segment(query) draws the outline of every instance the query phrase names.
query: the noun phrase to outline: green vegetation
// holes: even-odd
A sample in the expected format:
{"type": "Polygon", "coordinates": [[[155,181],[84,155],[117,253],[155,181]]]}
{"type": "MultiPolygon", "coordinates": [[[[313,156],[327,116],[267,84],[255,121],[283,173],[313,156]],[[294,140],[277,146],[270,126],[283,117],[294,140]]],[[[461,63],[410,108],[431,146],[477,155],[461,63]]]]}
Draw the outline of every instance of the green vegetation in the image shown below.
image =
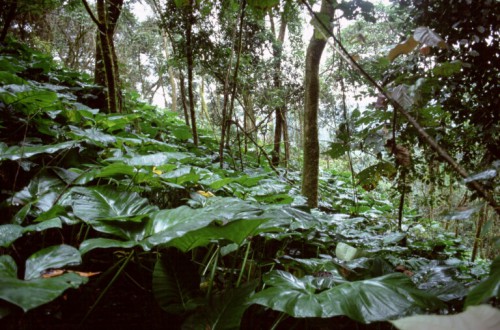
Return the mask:
{"type": "MultiPolygon", "coordinates": [[[[193,67],[189,68],[188,88],[181,101],[191,103],[185,117],[142,101],[132,81],[114,96],[122,108],[119,112],[97,109],[94,100],[107,90],[87,74],[67,68],[46,52],[7,36],[0,49],[0,326],[4,329],[92,328],[112,324],[120,328],[177,329],[322,329],[336,325],[354,329],[388,329],[432,322],[425,314],[458,314],[445,319],[450,325],[460,324],[459,317],[477,323],[477,313],[486,312],[496,324],[499,310],[485,308],[486,303],[498,308],[500,293],[500,264],[497,214],[488,207],[498,201],[498,163],[490,149],[497,147],[491,140],[498,122],[488,123],[485,135],[478,136],[480,118],[464,119],[465,110],[456,107],[448,113],[437,101],[441,87],[462,73],[464,61],[447,61],[445,41],[430,28],[417,28],[399,45],[385,48],[391,59],[359,59],[371,76],[388,78],[387,95],[379,95],[373,110],[347,109],[345,96],[357,86],[366,97],[379,93],[373,85],[364,89],[339,57],[331,53],[325,65],[338,65],[338,79],[324,78],[319,98],[334,109],[320,114],[336,123],[330,144],[322,145],[317,192],[318,207],[313,207],[301,193],[302,155],[288,155],[301,144],[289,145],[286,116],[279,139],[267,137],[255,120],[266,113],[254,113],[249,126],[242,127],[237,118],[251,115],[233,106],[234,97],[268,110],[287,113],[291,123],[298,103],[282,104],[276,100],[295,89],[291,84],[282,88],[295,71],[281,72],[287,55],[278,66],[281,78],[273,81],[274,94],[250,96],[262,89],[256,77],[277,66],[260,57],[257,47],[242,54],[234,72],[204,61],[225,59],[221,53],[201,60],[200,45],[183,38],[178,47],[193,47],[190,59],[182,58],[182,50],[174,49],[175,70],[186,60],[201,63],[196,69],[226,87],[239,82],[241,90],[224,89],[224,113],[207,113],[196,128],[194,105],[193,67]],[[423,137],[397,111],[389,112],[388,103],[395,101],[394,108],[402,107],[455,154],[462,152],[466,170],[482,169],[464,181],[474,188],[471,197],[453,174],[454,166],[433,154],[423,137]],[[441,54],[433,65],[419,66],[419,55],[413,53],[421,46],[441,54]],[[339,84],[341,97],[332,99],[324,85],[339,84]],[[455,138],[461,133],[478,149],[473,152],[455,138]],[[448,135],[440,135],[443,126],[449,128],[448,135]],[[256,132],[245,133],[251,125],[256,132]]],[[[380,24],[377,32],[367,23],[383,14],[400,20],[385,19],[400,28],[406,16],[397,11],[362,1],[342,8],[353,20],[359,4],[363,16],[342,32],[345,40],[364,33],[372,37],[393,27],[380,24]]],[[[190,26],[209,15],[210,4],[185,10],[190,1],[173,1],[180,16],[159,18],[164,26],[191,16],[190,26]]],[[[257,32],[262,19],[259,11],[275,7],[280,1],[249,1],[248,35],[257,32]]],[[[235,4],[229,9],[217,8],[221,22],[244,22],[243,9],[235,4]]],[[[353,53],[377,53],[379,45],[367,36],[364,49],[356,40],[348,44],[353,53]]],[[[287,12],[293,35],[297,30],[298,13],[288,3],[287,12]]],[[[445,93],[442,104],[457,104],[457,100],[445,93]]],[[[482,108],[468,98],[464,102],[482,108]]],[[[230,50],[242,53],[241,45],[230,50]]],[[[467,93],[478,93],[472,85],[467,93]]]]}

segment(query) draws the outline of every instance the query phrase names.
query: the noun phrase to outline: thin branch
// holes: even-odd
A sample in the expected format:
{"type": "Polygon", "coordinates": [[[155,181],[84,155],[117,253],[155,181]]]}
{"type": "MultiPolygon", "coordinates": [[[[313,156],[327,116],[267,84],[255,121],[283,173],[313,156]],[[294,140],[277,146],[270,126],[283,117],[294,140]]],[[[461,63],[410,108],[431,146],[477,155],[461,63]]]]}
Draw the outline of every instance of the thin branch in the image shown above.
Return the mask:
{"type": "Polygon", "coordinates": [[[86,0],[82,0],[82,2],[85,8],[92,20],[97,26],[101,32],[103,32],[102,25],[99,21],[95,16],[90,7],[87,1],[86,0]]]}

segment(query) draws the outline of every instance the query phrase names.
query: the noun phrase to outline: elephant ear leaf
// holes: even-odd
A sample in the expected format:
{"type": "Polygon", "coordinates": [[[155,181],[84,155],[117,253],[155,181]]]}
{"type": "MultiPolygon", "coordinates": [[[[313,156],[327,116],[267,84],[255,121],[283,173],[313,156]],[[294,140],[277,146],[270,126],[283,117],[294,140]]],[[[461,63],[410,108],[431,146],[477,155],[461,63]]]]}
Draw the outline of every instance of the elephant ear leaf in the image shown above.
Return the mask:
{"type": "Polygon", "coordinates": [[[0,256],[0,299],[21,307],[25,312],[50,302],[63,294],[63,292],[70,288],[77,288],[81,285],[87,282],[88,279],[73,272],[63,273],[63,275],[45,278],[42,273],[49,269],[58,268],[80,263],[81,259],[78,250],[66,245],[54,246],[39,251],[28,258],[25,268],[25,280],[17,278],[17,266],[13,258],[7,255],[0,256]]]}
{"type": "Polygon", "coordinates": [[[285,313],[297,318],[310,317],[317,317],[326,318],[343,315],[359,322],[365,323],[388,320],[401,315],[418,312],[422,312],[428,309],[438,308],[443,304],[434,296],[417,289],[410,279],[404,275],[397,273],[360,281],[342,283],[336,286],[333,281],[331,287],[318,286],[314,276],[306,276],[302,278],[298,278],[287,272],[281,271],[275,271],[265,275],[264,282],[269,286],[265,290],[258,292],[251,298],[251,302],[285,313]]]}

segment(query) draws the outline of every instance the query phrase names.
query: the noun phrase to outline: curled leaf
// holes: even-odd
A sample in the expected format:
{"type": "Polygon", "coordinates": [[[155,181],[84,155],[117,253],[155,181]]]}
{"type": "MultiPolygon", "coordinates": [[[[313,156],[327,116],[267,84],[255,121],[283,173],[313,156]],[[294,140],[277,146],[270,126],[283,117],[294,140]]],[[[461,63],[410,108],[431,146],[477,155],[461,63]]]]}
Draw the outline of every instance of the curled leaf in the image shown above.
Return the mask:
{"type": "Polygon", "coordinates": [[[414,50],[418,45],[418,41],[415,40],[413,36],[410,36],[406,41],[397,45],[389,51],[389,53],[387,57],[391,62],[395,59],[400,55],[404,55],[408,54],[414,50]]]}
{"type": "Polygon", "coordinates": [[[438,47],[444,49],[448,48],[448,47],[442,38],[428,27],[418,27],[414,32],[413,37],[416,41],[428,46],[434,47],[438,47]]]}

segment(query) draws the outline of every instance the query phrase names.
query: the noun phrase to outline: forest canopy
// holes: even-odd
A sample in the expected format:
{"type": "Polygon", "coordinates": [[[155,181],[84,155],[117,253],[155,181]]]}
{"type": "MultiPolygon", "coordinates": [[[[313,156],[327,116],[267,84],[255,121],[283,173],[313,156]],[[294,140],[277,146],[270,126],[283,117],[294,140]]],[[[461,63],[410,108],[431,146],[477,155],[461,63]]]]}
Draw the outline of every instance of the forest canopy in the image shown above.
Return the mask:
{"type": "Polygon", "coordinates": [[[500,125],[499,108],[500,14],[497,0],[462,1],[268,0],[0,0],[0,237],[0,324],[3,329],[53,329],[115,325],[123,328],[226,329],[317,329],[338,326],[367,329],[415,329],[437,321],[455,329],[500,327],[500,244],[499,217],[500,125]]]}

